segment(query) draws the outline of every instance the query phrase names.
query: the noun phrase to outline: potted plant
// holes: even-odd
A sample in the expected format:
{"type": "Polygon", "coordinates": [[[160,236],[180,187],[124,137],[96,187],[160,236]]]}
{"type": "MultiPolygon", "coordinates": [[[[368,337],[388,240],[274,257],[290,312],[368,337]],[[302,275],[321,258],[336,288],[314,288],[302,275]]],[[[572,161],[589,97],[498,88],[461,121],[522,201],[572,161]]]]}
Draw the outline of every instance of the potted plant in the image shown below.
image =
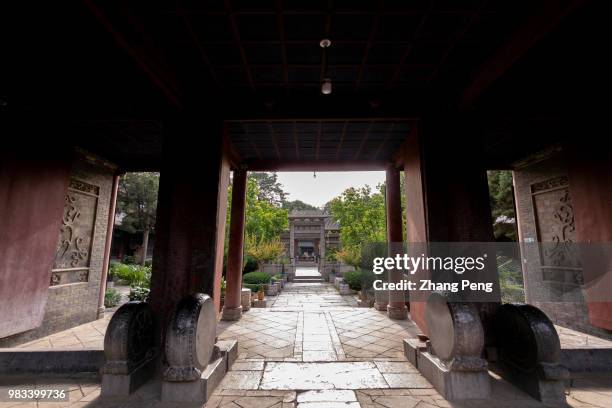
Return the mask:
{"type": "Polygon", "coordinates": [[[257,295],[258,300],[263,301],[264,299],[265,294],[264,289],[264,285],[259,285],[257,295]]]}

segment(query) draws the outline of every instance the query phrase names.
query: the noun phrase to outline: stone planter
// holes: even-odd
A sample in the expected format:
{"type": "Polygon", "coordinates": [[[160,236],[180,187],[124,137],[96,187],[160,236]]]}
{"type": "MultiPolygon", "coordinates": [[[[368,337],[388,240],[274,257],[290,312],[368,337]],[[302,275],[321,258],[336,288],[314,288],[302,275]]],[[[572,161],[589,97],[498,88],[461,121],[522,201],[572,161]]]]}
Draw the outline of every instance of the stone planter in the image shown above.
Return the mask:
{"type": "Polygon", "coordinates": [[[346,283],[343,282],[339,284],[339,291],[340,295],[349,295],[353,292],[352,291],[347,283],[346,283]]]}
{"type": "Polygon", "coordinates": [[[251,290],[247,288],[243,288],[241,292],[241,300],[242,312],[247,311],[250,309],[251,305],[251,294],[252,294],[251,290]]]}
{"type": "Polygon", "coordinates": [[[334,273],[330,273],[328,279],[329,279],[329,283],[334,283],[335,281],[336,275],[334,273]]]}
{"type": "Polygon", "coordinates": [[[278,293],[276,284],[269,284],[267,287],[266,295],[271,296],[277,296],[278,293]]]}
{"type": "Polygon", "coordinates": [[[334,285],[339,291],[340,284],[345,280],[341,277],[336,277],[334,281],[334,285]]]}

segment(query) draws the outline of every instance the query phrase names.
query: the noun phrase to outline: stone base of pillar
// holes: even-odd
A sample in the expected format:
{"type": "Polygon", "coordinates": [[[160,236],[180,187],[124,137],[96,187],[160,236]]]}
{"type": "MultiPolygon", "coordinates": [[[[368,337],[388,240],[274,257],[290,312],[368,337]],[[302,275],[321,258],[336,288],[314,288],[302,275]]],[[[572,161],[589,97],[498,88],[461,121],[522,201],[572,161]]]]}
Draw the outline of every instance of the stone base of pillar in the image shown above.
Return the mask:
{"type": "Polygon", "coordinates": [[[193,381],[162,381],[161,401],[165,402],[176,402],[205,403],[212,395],[215,389],[229,370],[237,357],[237,342],[235,341],[217,343],[217,356],[206,367],[202,372],[200,378],[193,381]]]}
{"type": "Polygon", "coordinates": [[[434,387],[446,400],[485,399],[491,397],[491,385],[486,363],[477,359],[474,365],[480,367],[473,367],[454,369],[453,364],[449,365],[441,361],[436,357],[425,351],[421,351],[417,353],[417,367],[419,371],[434,387]]]}
{"type": "Polygon", "coordinates": [[[388,305],[387,308],[387,313],[389,318],[396,320],[406,320],[408,316],[408,314],[407,307],[404,305],[399,307],[388,305]]]}
{"type": "Polygon", "coordinates": [[[238,306],[237,308],[229,308],[224,306],[222,311],[222,315],[221,320],[230,321],[236,321],[240,319],[242,315],[242,310],[243,310],[242,306],[238,306]]]}
{"type": "Polygon", "coordinates": [[[102,306],[97,310],[97,319],[101,319],[105,317],[105,308],[106,307],[102,306]]]}
{"type": "Polygon", "coordinates": [[[374,308],[379,311],[387,311],[387,306],[389,305],[385,302],[383,303],[377,302],[374,303],[374,308]]]}

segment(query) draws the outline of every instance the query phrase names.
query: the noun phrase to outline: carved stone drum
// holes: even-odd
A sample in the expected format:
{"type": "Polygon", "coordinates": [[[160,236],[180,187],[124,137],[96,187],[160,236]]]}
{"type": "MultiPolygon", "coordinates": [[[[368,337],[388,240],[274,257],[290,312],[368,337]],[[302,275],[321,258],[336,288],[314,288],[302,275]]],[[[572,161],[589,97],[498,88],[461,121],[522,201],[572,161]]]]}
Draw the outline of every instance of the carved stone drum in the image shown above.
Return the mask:
{"type": "Polygon", "coordinates": [[[193,294],[181,300],[173,317],[169,323],[166,334],[165,355],[168,366],[164,373],[164,381],[194,381],[200,379],[202,372],[207,366],[211,360],[215,345],[217,321],[213,299],[205,294],[193,294]]]}
{"type": "Polygon", "coordinates": [[[113,316],[107,329],[104,340],[104,351],[106,363],[101,371],[106,374],[129,374],[143,363],[153,357],[153,316],[150,306],[146,303],[133,301],[125,304],[118,309],[113,316]]]}
{"type": "MultiPolygon", "coordinates": [[[[474,304],[459,302],[450,302],[444,293],[434,292],[429,297],[426,306],[425,317],[431,343],[434,353],[440,360],[448,362],[452,360],[454,364],[464,364],[468,366],[472,363],[479,367],[472,367],[473,370],[481,369],[484,362],[480,358],[484,345],[484,332],[477,309],[474,304]]],[[[464,371],[470,367],[463,367],[464,371]]]]}

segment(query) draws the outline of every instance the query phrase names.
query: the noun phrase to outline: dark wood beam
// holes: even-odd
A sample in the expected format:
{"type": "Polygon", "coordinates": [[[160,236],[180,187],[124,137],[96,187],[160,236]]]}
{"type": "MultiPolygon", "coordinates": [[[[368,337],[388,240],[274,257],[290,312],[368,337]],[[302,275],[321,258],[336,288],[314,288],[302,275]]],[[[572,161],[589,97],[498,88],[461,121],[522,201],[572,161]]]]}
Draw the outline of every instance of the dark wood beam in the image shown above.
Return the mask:
{"type": "Polygon", "coordinates": [[[238,49],[240,53],[241,58],[246,77],[252,92],[255,93],[256,91],[255,85],[252,77],[251,70],[249,66],[245,51],[242,43],[238,25],[235,18],[235,14],[232,9],[231,0],[225,0],[224,3],[226,11],[229,17],[233,35],[235,45],[238,49]]]}
{"type": "Polygon", "coordinates": [[[122,32],[115,27],[104,11],[100,8],[91,0],[82,0],[85,5],[113,38],[117,45],[130,55],[151,81],[170,101],[176,108],[183,109],[180,95],[172,89],[174,87],[164,77],[163,73],[152,63],[143,51],[133,46],[126,38],[122,32]]]}
{"type": "Polygon", "coordinates": [[[382,0],[378,0],[377,5],[378,9],[374,19],[370,33],[366,45],[361,63],[358,72],[353,91],[355,93],[358,91],[369,54],[377,34],[381,16],[381,12],[384,6],[382,0]]]}
{"type": "Polygon", "coordinates": [[[476,23],[479,19],[480,14],[487,2],[487,0],[482,0],[480,5],[470,16],[468,20],[464,25],[462,29],[455,35],[444,52],[436,67],[433,71],[428,77],[426,81],[427,85],[431,83],[438,74],[452,51],[456,46],[464,37],[474,23],[476,23]]]}
{"type": "Polygon", "coordinates": [[[395,126],[395,125],[394,121],[388,125],[384,138],[379,145],[374,154],[373,157],[376,161],[381,151],[388,141],[389,135],[393,130],[395,126]]]}
{"type": "Polygon", "coordinates": [[[401,71],[409,57],[420,34],[429,16],[432,12],[434,7],[434,1],[430,0],[430,4],[428,9],[421,19],[415,31],[411,42],[409,42],[397,66],[391,79],[387,85],[387,88],[393,88],[398,81],[401,75],[401,71]]]}
{"type": "Polygon", "coordinates": [[[346,136],[346,132],[348,127],[348,121],[344,121],[343,129],[342,131],[340,140],[339,140],[336,152],[336,160],[338,160],[340,156],[340,154],[344,140],[346,136]]]}
{"type": "Polygon", "coordinates": [[[185,12],[179,2],[177,1],[176,7],[178,15],[181,17],[186,28],[193,43],[197,49],[200,56],[214,83],[218,88],[223,88],[219,81],[214,68],[207,53],[203,47],[201,42],[198,36],[194,30],[189,16],[185,12]]]}
{"type": "Polygon", "coordinates": [[[278,144],[277,138],[273,127],[271,123],[269,121],[268,123],[268,127],[270,134],[277,158],[280,160],[281,158],[280,150],[278,144]]]}
{"type": "Polygon", "coordinates": [[[299,139],[297,135],[296,123],[293,120],[293,136],[295,149],[296,157],[297,160],[300,160],[300,155],[299,151],[300,151],[299,143],[299,139]]]}
{"type": "Polygon", "coordinates": [[[293,160],[289,161],[283,160],[249,160],[244,163],[247,167],[249,171],[365,171],[384,170],[389,163],[381,160],[377,161],[369,160],[319,161],[305,161],[293,160]]]}
{"type": "Polygon", "coordinates": [[[365,132],[358,149],[354,156],[354,160],[358,160],[364,148],[365,144],[369,137],[370,131],[372,127],[373,122],[370,122],[370,123],[366,132],[365,132]]]}
{"type": "Polygon", "coordinates": [[[540,5],[539,9],[531,13],[523,25],[511,35],[507,42],[496,51],[493,56],[480,67],[470,84],[464,89],[459,105],[460,110],[468,110],[484,92],[512,66],[544,37],[556,28],[565,17],[580,6],[584,4],[585,0],[572,0],[563,2],[552,0],[535,3],[540,5]]]}
{"type": "Polygon", "coordinates": [[[284,25],[283,8],[283,0],[276,0],[276,13],[277,25],[280,39],[281,53],[283,69],[283,78],[286,92],[288,92],[289,81],[288,76],[288,67],[286,45],[286,38],[284,25]]]}

